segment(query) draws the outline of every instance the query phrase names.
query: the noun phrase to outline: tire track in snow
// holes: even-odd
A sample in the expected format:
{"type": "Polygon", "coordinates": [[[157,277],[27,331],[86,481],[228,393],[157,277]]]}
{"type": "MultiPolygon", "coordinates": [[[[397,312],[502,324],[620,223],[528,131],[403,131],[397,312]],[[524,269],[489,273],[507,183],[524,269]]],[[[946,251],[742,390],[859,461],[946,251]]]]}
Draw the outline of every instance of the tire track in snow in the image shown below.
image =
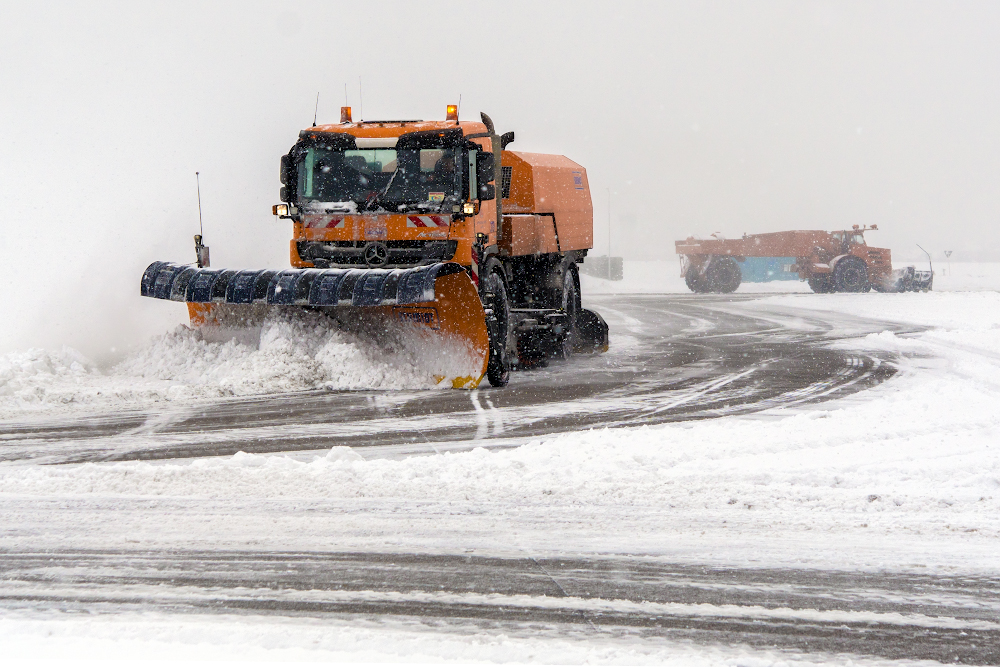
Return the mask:
{"type": "Polygon", "coordinates": [[[541,436],[579,429],[659,423],[745,414],[842,396],[874,385],[893,375],[892,354],[846,349],[850,339],[885,330],[887,324],[832,313],[756,306],[752,297],[635,296],[598,298],[593,307],[610,315],[613,345],[608,353],[552,362],[548,368],[515,373],[508,388],[498,390],[486,387],[470,393],[450,391],[424,392],[307,392],[173,405],[119,413],[30,419],[0,424],[0,462],[61,463],[231,455],[241,450],[252,453],[310,451],[345,445],[365,450],[365,456],[398,455],[480,446],[507,446],[541,436]],[[616,349],[615,338],[629,335],[629,345],[616,349]]]}
{"type": "Polygon", "coordinates": [[[519,635],[537,633],[541,622],[554,634],[578,632],[580,626],[604,636],[645,637],[771,647],[812,652],[860,654],[900,660],[928,659],[969,664],[996,664],[1000,657],[1000,580],[994,576],[935,576],[919,574],[693,566],[631,557],[579,558],[496,557],[377,553],[209,551],[0,551],[0,610],[116,614],[128,611],[198,614],[211,613],[381,620],[408,618],[436,626],[440,619],[479,624],[483,630],[519,635]]]}

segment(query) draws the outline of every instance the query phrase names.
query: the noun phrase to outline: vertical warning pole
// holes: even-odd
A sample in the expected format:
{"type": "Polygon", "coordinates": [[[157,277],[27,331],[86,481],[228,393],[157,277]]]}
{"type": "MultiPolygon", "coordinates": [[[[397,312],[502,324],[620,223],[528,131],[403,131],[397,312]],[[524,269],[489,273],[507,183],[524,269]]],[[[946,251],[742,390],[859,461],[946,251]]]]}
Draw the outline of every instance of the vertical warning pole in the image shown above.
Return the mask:
{"type": "Polygon", "coordinates": [[[480,233],[476,235],[476,241],[472,244],[471,251],[471,271],[470,276],[478,290],[480,284],[479,277],[480,265],[484,251],[483,238],[485,235],[480,233]]]}

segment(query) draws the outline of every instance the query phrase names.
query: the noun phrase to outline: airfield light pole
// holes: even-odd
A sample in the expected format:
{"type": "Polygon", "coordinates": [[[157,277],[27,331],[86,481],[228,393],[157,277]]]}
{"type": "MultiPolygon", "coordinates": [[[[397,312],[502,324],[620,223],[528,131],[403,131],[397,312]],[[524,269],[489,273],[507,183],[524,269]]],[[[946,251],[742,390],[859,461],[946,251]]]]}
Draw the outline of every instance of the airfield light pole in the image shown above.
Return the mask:
{"type": "Polygon", "coordinates": [[[612,233],[611,220],[611,193],[610,188],[607,188],[608,202],[608,241],[607,266],[607,277],[610,281],[612,277],[611,258],[611,237],[612,233]]]}
{"type": "Polygon", "coordinates": [[[951,272],[950,257],[953,251],[949,250],[945,250],[944,253],[948,262],[948,273],[949,277],[951,276],[951,272]]]}

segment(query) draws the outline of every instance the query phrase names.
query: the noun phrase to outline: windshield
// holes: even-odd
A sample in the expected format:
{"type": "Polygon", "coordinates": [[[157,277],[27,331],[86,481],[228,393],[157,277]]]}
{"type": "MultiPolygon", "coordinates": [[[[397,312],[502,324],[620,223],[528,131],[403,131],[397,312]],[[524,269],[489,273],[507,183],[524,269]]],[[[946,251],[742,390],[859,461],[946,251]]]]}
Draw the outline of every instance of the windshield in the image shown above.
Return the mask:
{"type": "Polygon", "coordinates": [[[305,150],[297,164],[298,179],[297,191],[300,204],[308,208],[310,203],[338,205],[346,210],[404,210],[413,208],[432,211],[449,211],[462,200],[462,161],[457,148],[377,148],[340,150],[315,145],[305,150]]]}

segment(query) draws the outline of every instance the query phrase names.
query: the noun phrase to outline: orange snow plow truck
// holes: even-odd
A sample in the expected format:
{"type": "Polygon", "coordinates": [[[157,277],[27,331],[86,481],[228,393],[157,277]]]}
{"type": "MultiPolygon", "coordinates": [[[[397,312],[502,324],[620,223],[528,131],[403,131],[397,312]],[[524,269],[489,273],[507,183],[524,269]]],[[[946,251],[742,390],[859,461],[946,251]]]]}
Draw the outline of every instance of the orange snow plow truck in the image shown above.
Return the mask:
{"type": "Polygon", "coordinates": [[[743,273],[740,267],[750,258],[787,258],[786,272],[795,273],[816,293],[881,291],[885,292],[926,291],[932,288],[933,271],[916,271],[912,266],[893,271],[890,249],[870,247],[865,243],[864,232],[877,229],[877,225],[861,227],[855,224],[851,230],[833,231],[791,231],[746,235],[737,239],[725,239],[718,235],[711,239],[696,239],[692,237],[674,243],[681,262],[681,273],[689,289],[695,292],[731,293],[741,285],[743,273]]]}
{"type": "Polygon", "coordinates": [[[493,386],[506,386],[511,368],[540,365],[553,356],[608,349],[608,328],[599,314],[581,308],[579,269],[593,243],[593,214],[586,169],[565,157],[503,150],[514,140],[514,132],[498,135],[490,118],[481,113],[481,122],[459,122],[457,108],[449,104],[446,121],[352,121],[350,107],[343,107],[340,124],[314,126],[300,132],[298,140],[280,164],[280,204],[273,206],[273,215],[292,221],[291,270],[224,270],[208,268],[207,251],[196,236],[197,266],[154,261],[142,275],[141,295],[187,303],[193,326],[239,327],[258,323],[275,309],[304,309],[329,315],[341,325],[396,350],[417,344],[416,357],[431,365],[433,380],[457,388],[475,388],[485,375],[493,386]]]}

